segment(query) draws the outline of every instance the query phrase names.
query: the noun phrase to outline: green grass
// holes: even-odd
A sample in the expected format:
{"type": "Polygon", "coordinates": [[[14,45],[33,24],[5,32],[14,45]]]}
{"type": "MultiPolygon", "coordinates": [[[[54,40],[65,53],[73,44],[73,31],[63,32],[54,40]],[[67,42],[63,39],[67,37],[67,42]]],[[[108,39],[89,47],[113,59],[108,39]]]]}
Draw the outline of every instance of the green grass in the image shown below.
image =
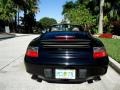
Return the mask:
{"type": "Polygon", "coordinates": [[[100,39],[104,44],[106,48],[109,55],[110,56],[118,62],[120,63],[120,39],[110,39],[100,38],[100,39]]]}

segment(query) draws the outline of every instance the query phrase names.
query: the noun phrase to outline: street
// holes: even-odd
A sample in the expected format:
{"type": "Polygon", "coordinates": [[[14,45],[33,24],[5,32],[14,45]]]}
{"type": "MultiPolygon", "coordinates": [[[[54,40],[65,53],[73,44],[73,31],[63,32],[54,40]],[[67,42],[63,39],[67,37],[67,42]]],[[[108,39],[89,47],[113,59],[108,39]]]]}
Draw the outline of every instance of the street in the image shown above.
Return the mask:
{"type": "Polygon", "coordinates": [[[64,84],[48,83],[44,81],[41,82],[43,83],[40,83],[36,81],[31,79],[31,75],[29,74],[25,71],[24,62],[24,56],[27,46],[32,39],[38,36],[39,35],[28,35],[30,36],[25,36],[17,37],[0,41],[0,90],[120,90],[120,75],[114,71],[110,66],[108,69],[108,70],[107,74],[101,77],[102,80],[97,82],[91,83],[93,84],[88,84],[87,82],[79,84],[64,84]]]}

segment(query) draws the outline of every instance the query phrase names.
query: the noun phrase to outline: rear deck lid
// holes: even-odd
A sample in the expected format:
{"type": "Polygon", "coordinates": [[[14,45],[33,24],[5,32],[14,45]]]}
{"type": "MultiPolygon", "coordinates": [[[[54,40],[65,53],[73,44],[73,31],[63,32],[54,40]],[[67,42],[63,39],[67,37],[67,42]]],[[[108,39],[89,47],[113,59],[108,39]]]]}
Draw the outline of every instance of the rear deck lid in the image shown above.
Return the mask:
{"type": "Polygon", "coordinates": [[[93,50],[91,46],[91,41],[89,36],[88,33],[84,32],[51,32],[44,34],[41,38],[41,44],[43,49],[39,50],[41,51],[41,57],[44,58],[48,58],[46,59],[47,61],[45,62],[53,63],[57,62],[62,63],[66,62],[73,63],[76,61],[77,62],[80,64],[88,62],[88,63],[93,62],[93,56],[92,54],[93,50]]]}

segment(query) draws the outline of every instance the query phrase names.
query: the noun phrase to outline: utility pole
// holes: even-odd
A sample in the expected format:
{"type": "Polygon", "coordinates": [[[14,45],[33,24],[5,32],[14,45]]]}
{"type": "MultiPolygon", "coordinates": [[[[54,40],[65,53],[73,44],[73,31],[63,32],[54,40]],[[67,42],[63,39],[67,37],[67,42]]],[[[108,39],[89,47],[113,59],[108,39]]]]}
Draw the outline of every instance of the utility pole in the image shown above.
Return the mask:
{"type": "Polygon", "coordinates": [[[104,0],[100,0],[100,11],[99,22],[98,33],[101,34],[103,33],[103,15],[104,11],[103,13],[104,0]]]}

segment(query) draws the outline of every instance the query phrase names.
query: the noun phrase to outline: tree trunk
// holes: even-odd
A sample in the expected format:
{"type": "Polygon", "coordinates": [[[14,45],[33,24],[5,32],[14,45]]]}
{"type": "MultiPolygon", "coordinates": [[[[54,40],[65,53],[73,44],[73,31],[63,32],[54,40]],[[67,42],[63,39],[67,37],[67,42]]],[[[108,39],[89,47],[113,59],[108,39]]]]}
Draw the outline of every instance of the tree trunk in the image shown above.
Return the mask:
{"type": "Polygon", "coordinates": [[[15,28],[14,33],[17,32],[17,15],[15,15],[15,26],[14,30],[15,28]]]}
{"type": "Polygon", "coordinates": [[[104,0],[100,0],[100,11],[99,22],[99,26],[98,31],[99,29],[98,33],[101,34],[103,33],[103,15],[104,11],[103,13],[104,0]]]}
{"type": "Polygon", "coordinates": [[[17,6],[17,16],[18,20],[17,21],[17,27],[18,25],[17,30],[20,34],[20,31],[18,27],[19,27],[19,8],[17,6]]]}
{"type": "Polygon", "coordinates": [[[26,22],[26,18],[27,10],[25,6],[24,9],[24,33],[28,33],[26,22]]]}

